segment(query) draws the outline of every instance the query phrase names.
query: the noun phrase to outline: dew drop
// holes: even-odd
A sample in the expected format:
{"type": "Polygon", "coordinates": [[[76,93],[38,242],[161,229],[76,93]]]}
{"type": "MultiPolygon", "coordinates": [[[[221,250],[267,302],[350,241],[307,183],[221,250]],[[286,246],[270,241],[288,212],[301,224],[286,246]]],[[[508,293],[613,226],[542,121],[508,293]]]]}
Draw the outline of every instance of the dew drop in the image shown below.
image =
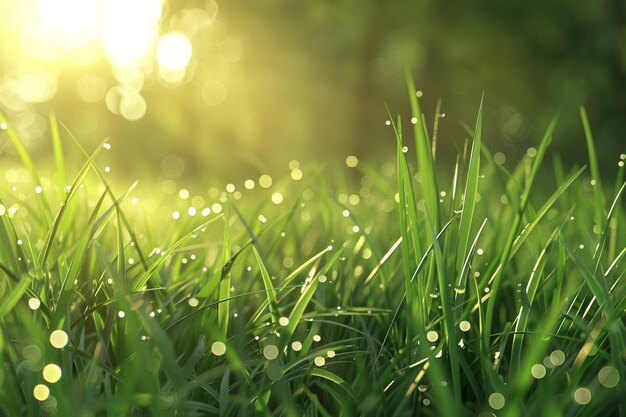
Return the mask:
{"type": "Polygon", "coordinates": [[[465,293],[466,292],[466,288],[461,286],[458,286],[454,288],[455,293],[460,295],[465,293]]]}

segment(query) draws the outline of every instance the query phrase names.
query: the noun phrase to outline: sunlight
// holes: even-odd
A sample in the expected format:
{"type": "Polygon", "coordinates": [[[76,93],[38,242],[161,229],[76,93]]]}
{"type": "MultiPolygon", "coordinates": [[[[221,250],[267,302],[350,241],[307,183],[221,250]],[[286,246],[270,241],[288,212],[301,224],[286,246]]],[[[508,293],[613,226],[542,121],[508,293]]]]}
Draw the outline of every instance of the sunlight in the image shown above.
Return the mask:
{"type": "Polygon", "coordinates": [[[138,65],[151,49],[158,34],[158,26],[162,11],[162,4],[160,0],[138,0],[131,2],[120,0],[109,0],[104,3],[104,26],[102,36],[102,42],[105,54],[109,62],[115,67],[128,67],[138,65]]]}
{"type": "Polygon", "coordinates": [[[190,41],[184,34],[176,32],[170,32],[160,37],[157,46],[157,58],[161,69],[168,71],[175,72],[184,71],[191,60],[192,52],[192,46],[190,41]]]}
{"type": "Polygon", "coordinates": [[[51,29],[62,32],[69,33],[79,33],[91,27],[97,22],[98,8],[98,0],[38,0],[38,11],[41,18],[46,25],[51,29]]]}

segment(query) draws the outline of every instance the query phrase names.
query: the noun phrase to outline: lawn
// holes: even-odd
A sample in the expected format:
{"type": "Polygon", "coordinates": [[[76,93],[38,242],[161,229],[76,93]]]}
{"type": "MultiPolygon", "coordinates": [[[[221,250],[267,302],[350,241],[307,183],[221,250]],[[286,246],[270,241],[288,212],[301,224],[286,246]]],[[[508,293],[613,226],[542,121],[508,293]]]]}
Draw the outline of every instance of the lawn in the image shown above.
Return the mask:
{"type": "Polygon", "coordinates": [[[583,108],[579,111],[586,140],[571,145],[588,149],[587,165],[575,167],[551,151],[552,133],[559,128],[556,117],[518,162],[484,146],[481,128],[491,122],[476,99],[477,118],[452,165],[438,159],[440,113],[432,120],[425,119],[412,81],[407,82],[412,114],[397,116],[391,109],[387,118],[388,146],[397,150],[396,160],[381,163],[346,154],[345,166],[305,166],[293,160],[282,177],[240,178],[225,187],[193,181],[169,194],[110,174],[106,153],[125,144],[106,141],[89,150],[52,116],[48,145],[56,163],[44,171],[3,117],[1,126],[21,160],[22,168],[0,172],[5,178],[0,187],[0,415],[5,416],[400,416],[626,416],[626,284],[626,214],[623,207],[626,155],[617,151],[612,160],[598,161],[592,131],[583,108]],[[64,159],[69,149],[84,156],[80,170],[64,159]]]}

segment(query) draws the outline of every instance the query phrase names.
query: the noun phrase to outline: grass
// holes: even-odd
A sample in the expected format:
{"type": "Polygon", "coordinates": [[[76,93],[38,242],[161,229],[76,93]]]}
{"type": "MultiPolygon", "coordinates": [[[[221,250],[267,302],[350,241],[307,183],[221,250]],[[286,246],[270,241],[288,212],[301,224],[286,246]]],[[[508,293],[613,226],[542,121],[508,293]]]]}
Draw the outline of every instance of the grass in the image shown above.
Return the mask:
{"type": "Polygon", "coordinates": [[[271,188],[229,190],[206,198],[206,185],[198,183],[197,199],[175,198],[131,185],[126,192],[116,192],[101,166],[111,145],[105,141],[90,154],[50,116],[55,173],[42,177],[24,145],[8,125],[5,131],[25,167],[20,176],[0,184],[0,416],[149,416],[254,415],[265,416],[595,416],[626,415],[625,263],[624,163],[617,169],[613,187],[603,187],[594,142],[584,109],[580,113],[591,167],[566,167],[549,149],[557,119],[518,164],[505,164],[485,147],[482,138],[483,111],[480,103],[476,125],[453,168],[437,162],[439,113],[431,130],[420,109],[413,83],[409,76],[411,120],[390,117],[390,136],[396,135],[397,160],[380,168],[353,159],[348,166],[359,176],[360,186],[339,179],[333,187],[318,174],[275,181],[271,188]],[[64,160],[63,146],[77,148],[86,161],[66,188],[72,170],[64,160]]]}

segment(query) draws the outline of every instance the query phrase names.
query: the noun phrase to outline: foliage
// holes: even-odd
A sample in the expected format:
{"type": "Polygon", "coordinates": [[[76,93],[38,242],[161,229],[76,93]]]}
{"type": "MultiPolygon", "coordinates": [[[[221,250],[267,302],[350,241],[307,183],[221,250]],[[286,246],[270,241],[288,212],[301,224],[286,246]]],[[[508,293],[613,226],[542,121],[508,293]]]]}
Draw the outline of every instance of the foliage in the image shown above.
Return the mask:
{"type": "MultiPolygon", "coordinates": [[[[85,153],[85,162],[68,187],[44,180],[10,125],[5,128],[30,175],[28,183],[0,185],[0,356],[0,415],[161,416],[231,415],[344,416],[477,415],[598,416],[626,414],[626,334],[623,312],[626,306],[625,255],[624,169],[622,161],[613,186],[601,187],[591,130],[582,111],[592,174],[584,167],[564,168],[558,157],[547,163],[555,121],[516,166],[503,163],[502,155],[492,155],[482,142],[483,106],[469,140],[453,167],[442,166],[437,157],[437,133],[423,115],[410,80],[411,119],[389,119],[397,143],[396,180],[388,162],[382,170],[352,158],[347,165],[361,174],[360,185],[348,183],[341,174],[331,183],[312,166],[308,179],[288,178],[265,189],[223,191],[208,210],[134,187],[115,193],[100,162],[110,146],[106,141],[88,155],[77,140],[70,144],[85,153]],[[146,210],[152,198],[158,211],[146,210]],[[415,142],[406,138],[409,125],[415,142]]],[[[51,118],[57,172],[68,175],[55,118],[51,118]]]]}

